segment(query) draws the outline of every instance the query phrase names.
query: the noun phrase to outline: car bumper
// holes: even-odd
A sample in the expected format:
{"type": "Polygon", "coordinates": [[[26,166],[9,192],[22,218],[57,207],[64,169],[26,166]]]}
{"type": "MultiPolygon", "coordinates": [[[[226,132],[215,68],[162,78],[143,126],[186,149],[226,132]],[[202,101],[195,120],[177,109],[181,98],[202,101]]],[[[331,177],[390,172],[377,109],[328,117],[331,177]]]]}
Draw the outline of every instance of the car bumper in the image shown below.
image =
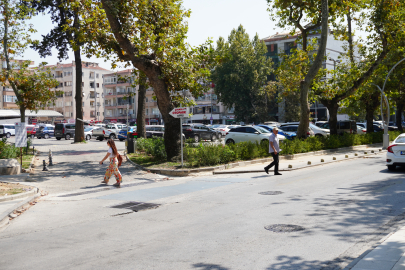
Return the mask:
{"type": "Polygon", "coordinates": [[[387,153],[386,158],[386,164],[387,166],[390,165],[405,166],[405,155],[401,156],[397,156],[392,153],[387,153]]]}

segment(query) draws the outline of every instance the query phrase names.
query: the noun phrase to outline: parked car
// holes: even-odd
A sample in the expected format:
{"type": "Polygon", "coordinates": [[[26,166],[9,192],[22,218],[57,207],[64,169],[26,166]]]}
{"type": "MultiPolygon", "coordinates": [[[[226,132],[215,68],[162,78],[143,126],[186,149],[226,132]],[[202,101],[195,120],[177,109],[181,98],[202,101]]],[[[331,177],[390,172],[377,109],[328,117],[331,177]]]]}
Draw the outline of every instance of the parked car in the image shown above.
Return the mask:
{"type": "MultiPolygon", "coordinates": [[[[281,127],[282,130],[284,131],[297,133],[298,128],[298,124],[282,124],[281,127]]],[[[308,129],[306,136],[307,135],[309,137],[315,136],[315,134],[309,126],[308,129]]]]}
{"type": "Polygon", "coordinates": [[[209,140],[214,141],[218,138],[219,132],[206,126],[202,124],[184,124],[182,127],[183,133],[187,139],[189,138],[193,138],[195,142],[199,142],[201,140],[209,140]]]}
{"type": "Polygon", "coordinates": [[[15,136],[15,125],[11,124],[0,124],[0,137],[6,136],[4,137],[10,138],[11,136],[15,136]]]}
{"type": "MultiPolygon", "coordinates": [[[[343,120],[345,121],[337,121],[337,132],[340,136],[341,135],[345,133],[353,134],[357,133],[357,126],[355,121],[347,120],[343,120]]],[[[320,127],[326,129],[330,129],[329,123],[325,123],[320,127]]]]}
{"type": "Polygon", "coordinates": [[[127,127],[119,131],[118,135],[118,139],[121,141],[122,141],[126,140],[128,135],[133,138],[134,136],[138,136],[137,129],[137,127],[135,126],[130,126],[132,127],[127,127]]]}
{"type": "Polygon", "coordinates": [[[165,131],[164,125],[148,125],[145,127],[146,131],[146,138],[159,137],[163,137],[164,135],[164,129],[165,131]]]}
{"type": "Polygon", "coordinates": [[[36,133],[37,138],[40,139],[42,138],[47,139],[54,136],[55,130],[56,129],[52,126],[41,126],[36,133]]]}
{"type": "Polygon", "coordinates": [[[67,123],[59,123],[55,125],[55,136],[57,140],[62,140],[60,139],[65,138],[65,140],[69,140],[75,136],[75,124],[67,123]]]}
{"type": "Polygon", "coordinates": [[[397,166],[405,166],[405,133],[403,133],[399,135],[387,149],[386,159],[386,163],[388,170],[392,171],[396,169],[397,166]]]}
{"type": "Polygon", "coordinates": [[[27,137],[29,137],[33,139],[34,137],[35,139],[36,133],[37,132],[39,128],[34,126],[35,127],[27,127],[27,137]]]}
{"type": "Polygon", "coordinates": [[[92,127],[88,127],[84,129],[84,135],[86,140],[91,140],[92,136],[93,129],[95,129],[95,128],[93,125],[92,127]]]}
{"type": "Polygon", "coordinates": [[[316,121],[315,124],[316,126],[320,127],[324,124],[328,122],[326,121],[316,121]]]}
{"type": "MultiPolygon", "coordinates": [[[[258,126],[242,126],[231,129],[225,137],[225,143],[227,144],[243,142],[247,141],[254,142],[258,142],[258,143],[266,141],[268,142],[271,132],[268,130],[262,127],[258,126]]],[[[282,135],[278,135],[280,141],[282,141],[287,138],[282,135]]]]}
{"type": "Polygon", "coordinates": [[[102,141],[105,139],[109,139],[110,137],[111,132],[109,131],[104,127],[95,127],[92,132],[92,137],[95,137],[97,140],[102,141]]]}
{"type": "Polygon", "coordinates": [[[357,134],[365,134],[367,130],[366,129],[366,128],[361,127],[363,126],[357,125],[357,134]]]}
{"type": "MultiPolygon", "coordinates": [[[[285,136],[287,139],[291,140],[295,138],[296,138],[296,133],[292,132],[287,132],[283,130],[280,127],[278,130],[278,134],[285,136]]],[[[268,130],[268,131],[272,132],[274,127],[273,126],[263,125],[256,125],[258,126],[268,130]]]]}
{"type": "Polygon", "coordinates": [[[118,137],[118,135],[119,131],[126,128],[126,125],[120,124],[109,124],[104,128],[106,129],[110,132],[109,137],[110,139],[114,139],[118,137]]]}
{"type": "Polygon", "coordinates": [[[211,128],[219,132],[218,135],[218,139],[222,139],[220,138],[226,136],[226,133],[230,130],[230,126],[224,125],[215,125],[211,126],[211,128]]]}
{"type": "MultiPolygon", "coordinates": [[[[309,128],[313,131],[315,136],[321,136],[325,137],[330,135],[330,130],[328,129],[322,128],[311,123],[309,123],[309,128]]],[[[293,124],[295,125],[299,125],[299,122],[291,122],[283,124],[281,126],[289,125],[293,124]]]]}

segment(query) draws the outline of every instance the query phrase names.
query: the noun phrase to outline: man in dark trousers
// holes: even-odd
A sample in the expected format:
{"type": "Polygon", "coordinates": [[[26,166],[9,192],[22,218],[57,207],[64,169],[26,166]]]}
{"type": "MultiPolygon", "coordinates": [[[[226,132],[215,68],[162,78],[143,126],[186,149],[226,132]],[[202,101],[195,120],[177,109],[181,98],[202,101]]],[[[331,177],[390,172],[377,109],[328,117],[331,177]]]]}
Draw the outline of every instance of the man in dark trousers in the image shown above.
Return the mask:
{"type": "Polygon", "coordinates": [[[278,133],[278,129],[279,128],[275,127],[272,129],[272,133],[270,136],[269,141],[270,145],[269,146],[269,152],[272,156],[274,161],[264,168],[264,169],[267,174],[269,174],[269,170],[273,165],[274,167],[274,175],[282,175],[278,172],[279,166],[279,152],[281,151],[279,147],[279,139],[277,135],[278,133]]]}

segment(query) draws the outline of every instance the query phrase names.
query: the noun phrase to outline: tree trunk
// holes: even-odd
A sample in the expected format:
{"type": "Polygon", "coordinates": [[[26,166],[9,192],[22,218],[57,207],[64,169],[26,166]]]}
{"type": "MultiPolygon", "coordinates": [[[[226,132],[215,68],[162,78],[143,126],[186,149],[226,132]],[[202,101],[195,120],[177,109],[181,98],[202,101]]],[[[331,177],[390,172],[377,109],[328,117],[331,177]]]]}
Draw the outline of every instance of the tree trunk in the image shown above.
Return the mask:
{"type": "Polygon", "coordinates": [[[367,133],[373,133],[374,131],[373,123],[374,119],[373,120],[374,114],[375,109],[371,108],[367,108],[369,109],[366,109],[366,115],[367,129],[367,133]]]}
{"type": "Polygon", "coordinates": [[[330,135],[336,135],[338,134],[337,129],[337,117],[339,105],[338,104],[335,100],[321,100],[321,103],[325,106],[326,106],[329,112],[329,119],[330,135]]]}
{"type": "Polygon", "coordinates": [[[402,133],[403,133],[402,122],[402,117],[404,106],[404,101],[400,100],[397,100],[396,105],[397,109],[396,114],[396,124],[398,128],[398,130],[402,133]]]}
{"type": "Polygon", "coordinates": [[[81,121],[77,119],[82,119],[83,121],[82,100],[82,64],[80,52],[80,48],[74,52],[76,71],[76,75],[75,73],[76,79],[75,84],[76,92],[75,96],[76,108],[76,113],[75,136],[74,141],[76,142],[80,142],[84,140],[84,126],[82,121],[81,121]]]}
{"type": "Polygon", "coordinates": [[[25,123],[25,107],[21,106],[20,105],[19,111],[20,109],[20,121],[21,123],[25,123]]]}
{"type": "Polygon", "coordinates": [[[322,22],[321,39],[319,47],[317,53],[317,55],[308,72],[305,77],[304,81],[301,82],[300,87],[300,103],[301,109],[300,122],[297,133],[297,138],[306,138],[309,125],[309,118],[310,112],[308,98],[308,94],[310,86],[313,80],[317,74],[322,65],[324,58],[326,50],[327,39],[328,33],[328,0],[322,0],[322,22]]]}
{"type": "Polygon", "coordinates": [[[146,100],[146,77],[144,73],[143,72],[139,72],[139,77],[140,75],[139,81],[138,98],[138,102],[137,123],[137,132],[140,138],[141,137],[146,138],[145,120],[146,100]]]}
{"type": "Polygon", "coordinates": [[[365,104],[366,112],[367,129],[367,133],[373,133],[374,131],[373,123],[374,119],[374,113],[380,104],[380,99],[381,93],[376,91],[369,95],[365,94],[365,98],[363,99],[365,104]]]}

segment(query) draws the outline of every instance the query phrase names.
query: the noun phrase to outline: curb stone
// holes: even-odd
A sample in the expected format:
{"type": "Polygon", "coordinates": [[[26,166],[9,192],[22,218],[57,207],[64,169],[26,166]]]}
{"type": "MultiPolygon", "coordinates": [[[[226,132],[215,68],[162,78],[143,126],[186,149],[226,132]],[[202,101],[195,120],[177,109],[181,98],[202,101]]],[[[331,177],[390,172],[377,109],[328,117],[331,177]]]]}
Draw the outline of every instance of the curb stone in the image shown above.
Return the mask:
{"type": "Polygon", "coordinates": [[[0,198],[0,202],[10,201],[27,197],[33,194],[38,193],[38,188],[33,188],[33,189],[27,192],[17,194],[8,196],[4,196],[3,198],[0,198]]]}
{"type": "MultiPolygon", "coordinates": [[[[178,176],[182,177],[187,176],[193,173],[206,172],[211,172],[214,174],[218,174],[222,173],[225,174],[228,172],[217,172],[218,170],[222,170],[254,164],[271,162],[273,158],[265,158],[257,159],[253,160],[243,161],[210,167],[195,169],[176,170],[166,169],[152,169],[146,168],[140,165],[135,163],[129,159],[126,152],[124,154],[126,158],[131,164],[140,169],[146,171],[153,173],[171,176],[178,176]]],[[[382,145],[382,143],[378,143],[376,144],[370,144],[339,148],[310,152],[291,155],[280,156],[279,159],[282,160],[292,160],[292,159],[305,156],[326,154],[340,151],[349,150],[356,150],[362,148],[378,147],[382,145]]],[[[320,165],[328,164],[330,162],[325,162],[320,165]]],[[[300,169],[296,168],[294,169],[289,169],[284,171],[300,169]]],[[[349,160],[352,158],[348,158],[344,160],[349,160]]],[[[319,166],[317,165],[310,165],[313,166],[319,166]]],[[[257,172],[255,171],[248,171],[251,172],[257,172]]],[[[308,166],[304,167],[307,168],[308,166]]]]}
{"type": "Polygon", "coordinates": [[[8,209],[4,212],[0,214],[0,229],[9,224],[9,215],[13,213],[16,210],[25,206],[25,205],[30,203],[36,199],[38,197],[42,195],[38,192],[36,194],[16,205],[15,205],[8,209]]]}

